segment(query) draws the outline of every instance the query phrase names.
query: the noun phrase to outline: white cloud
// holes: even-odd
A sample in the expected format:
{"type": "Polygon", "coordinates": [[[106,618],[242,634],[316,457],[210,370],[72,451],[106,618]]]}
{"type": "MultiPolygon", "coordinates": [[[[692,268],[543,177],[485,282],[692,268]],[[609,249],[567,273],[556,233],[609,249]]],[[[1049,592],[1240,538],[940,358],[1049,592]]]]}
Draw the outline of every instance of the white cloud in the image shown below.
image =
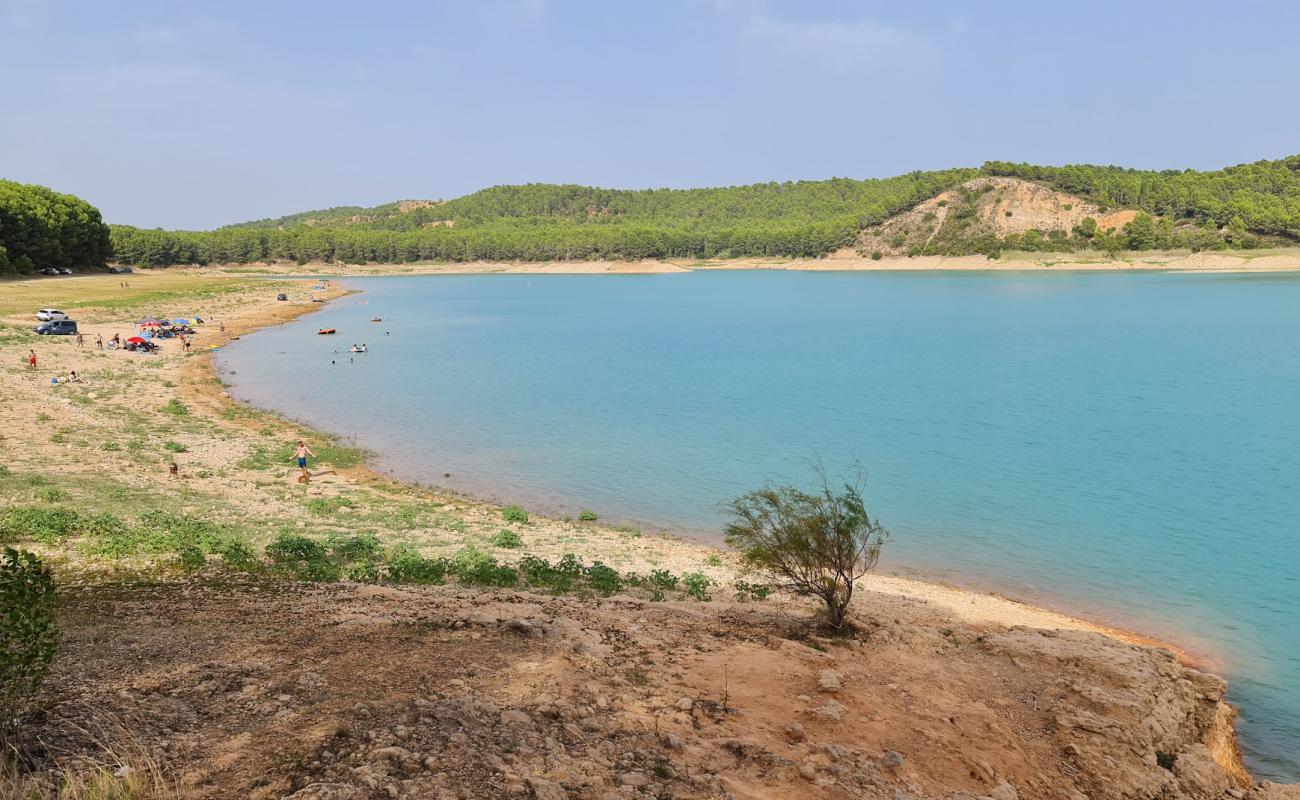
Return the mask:
{"type": "Polygon", "coordinates": [[[181,40],[179,33],[170,27],[155,26],[137,30],[134,35],[136,42],[143,45],[158,46],[173,46],[179,44],[181,40]]]}
{"type": "Polygon", "coordinates": [[[912,34],[867,20],[852,22],[797,23],[777,21],[764,16],[753,16],[741,33],[744,37],[765,42],[782,52],[813,57],[835,66],[843,68],[872,62],[926,48],[924,41],[912,34]]]}

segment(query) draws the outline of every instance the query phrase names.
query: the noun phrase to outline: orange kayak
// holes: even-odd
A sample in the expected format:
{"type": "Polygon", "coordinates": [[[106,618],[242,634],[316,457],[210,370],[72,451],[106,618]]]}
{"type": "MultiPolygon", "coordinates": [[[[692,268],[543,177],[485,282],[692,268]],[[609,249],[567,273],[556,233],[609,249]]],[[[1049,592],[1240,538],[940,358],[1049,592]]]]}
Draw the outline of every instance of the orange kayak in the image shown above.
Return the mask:
{"type": "Polygon", "coordinates": [[[336,329],[332,328],[326,329],[321,329],[317,331],[317,335],[328,335],[336,333],[336,329]]]}

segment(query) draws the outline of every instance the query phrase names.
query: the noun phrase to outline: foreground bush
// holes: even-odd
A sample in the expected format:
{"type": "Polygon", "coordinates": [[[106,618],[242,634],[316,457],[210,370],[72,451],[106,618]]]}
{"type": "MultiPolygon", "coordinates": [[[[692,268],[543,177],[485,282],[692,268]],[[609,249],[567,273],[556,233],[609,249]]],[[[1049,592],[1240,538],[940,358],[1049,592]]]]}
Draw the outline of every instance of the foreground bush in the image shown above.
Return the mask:
{"type": "Polygon", "coordinates": [[[58,633],[55,618],[55,591],[52,578],[48,570],[35,555],[6,547],[0,557],[0,739],[4,738],[9,727],[20,711],[24,700],[36,691],[52,663],[56,653],[58,633]]]}
{"type": "Polygon", "coordinates": [[[769,487],[743,495],[729,504],[733,519],[725,528],[726,543],[740,550],[746,564],[798,593],[815,595],[825,603],[828,625],[837,632],[844,628],[856,581],[874,567],[888,532],[869,516],[864,506],[862,480],[835,490],[824,473],[814,494],[789,486],[769,487]]]}

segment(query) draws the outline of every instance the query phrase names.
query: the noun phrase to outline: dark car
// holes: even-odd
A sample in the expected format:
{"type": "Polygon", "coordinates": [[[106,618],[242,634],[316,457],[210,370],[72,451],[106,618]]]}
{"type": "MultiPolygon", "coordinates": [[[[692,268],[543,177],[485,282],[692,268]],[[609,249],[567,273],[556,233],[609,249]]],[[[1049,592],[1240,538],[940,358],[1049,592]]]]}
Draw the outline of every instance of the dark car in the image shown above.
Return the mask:
{"type": "Polygon", "coordinates": [[[78,331],[76,321],[67,319],[50,321],[34,327],[33,331],[40,335],[75,335],[78,331]]]}
{"type": "Polygon", "coordinates": [[[59,270],[55,268],[49,267],[45,267],[47,268],[43,268],[38,272],[42,275],[51,276],[56,276],[60,274],[59,270]]]}
{"type": "Polygon", "coordinates": [[[112,274],[128,274],[133,273],[133,269],[130,267],[110,267],[108,271],[112,274]]]}
{"type": "Polygon", "coordinates": [[[69,268],[58,268],[58,273],[61,275],[73,275],[73,270],[69,268]]]}
{"type": "Polygon", "coordinates": [[[279,293],[276,297],[276,301],[287,301],[288,299],[287,294],[283,293],[279,293]]]}

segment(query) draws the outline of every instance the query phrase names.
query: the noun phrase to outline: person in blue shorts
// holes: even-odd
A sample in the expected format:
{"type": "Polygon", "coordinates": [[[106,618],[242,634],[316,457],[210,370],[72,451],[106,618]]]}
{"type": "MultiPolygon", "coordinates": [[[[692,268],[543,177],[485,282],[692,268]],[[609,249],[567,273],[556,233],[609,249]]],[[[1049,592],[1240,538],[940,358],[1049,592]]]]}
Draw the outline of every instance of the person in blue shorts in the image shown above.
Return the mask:
{"type": "Polygon", "coordinates": [[[296,455],[299,468],[305,476],[309,476],[310,474],[307,468],[307,460],[308,456],[315,457],[315,453],[307,446],[303,440],[299,440],[296,450],[296,455]]]}

